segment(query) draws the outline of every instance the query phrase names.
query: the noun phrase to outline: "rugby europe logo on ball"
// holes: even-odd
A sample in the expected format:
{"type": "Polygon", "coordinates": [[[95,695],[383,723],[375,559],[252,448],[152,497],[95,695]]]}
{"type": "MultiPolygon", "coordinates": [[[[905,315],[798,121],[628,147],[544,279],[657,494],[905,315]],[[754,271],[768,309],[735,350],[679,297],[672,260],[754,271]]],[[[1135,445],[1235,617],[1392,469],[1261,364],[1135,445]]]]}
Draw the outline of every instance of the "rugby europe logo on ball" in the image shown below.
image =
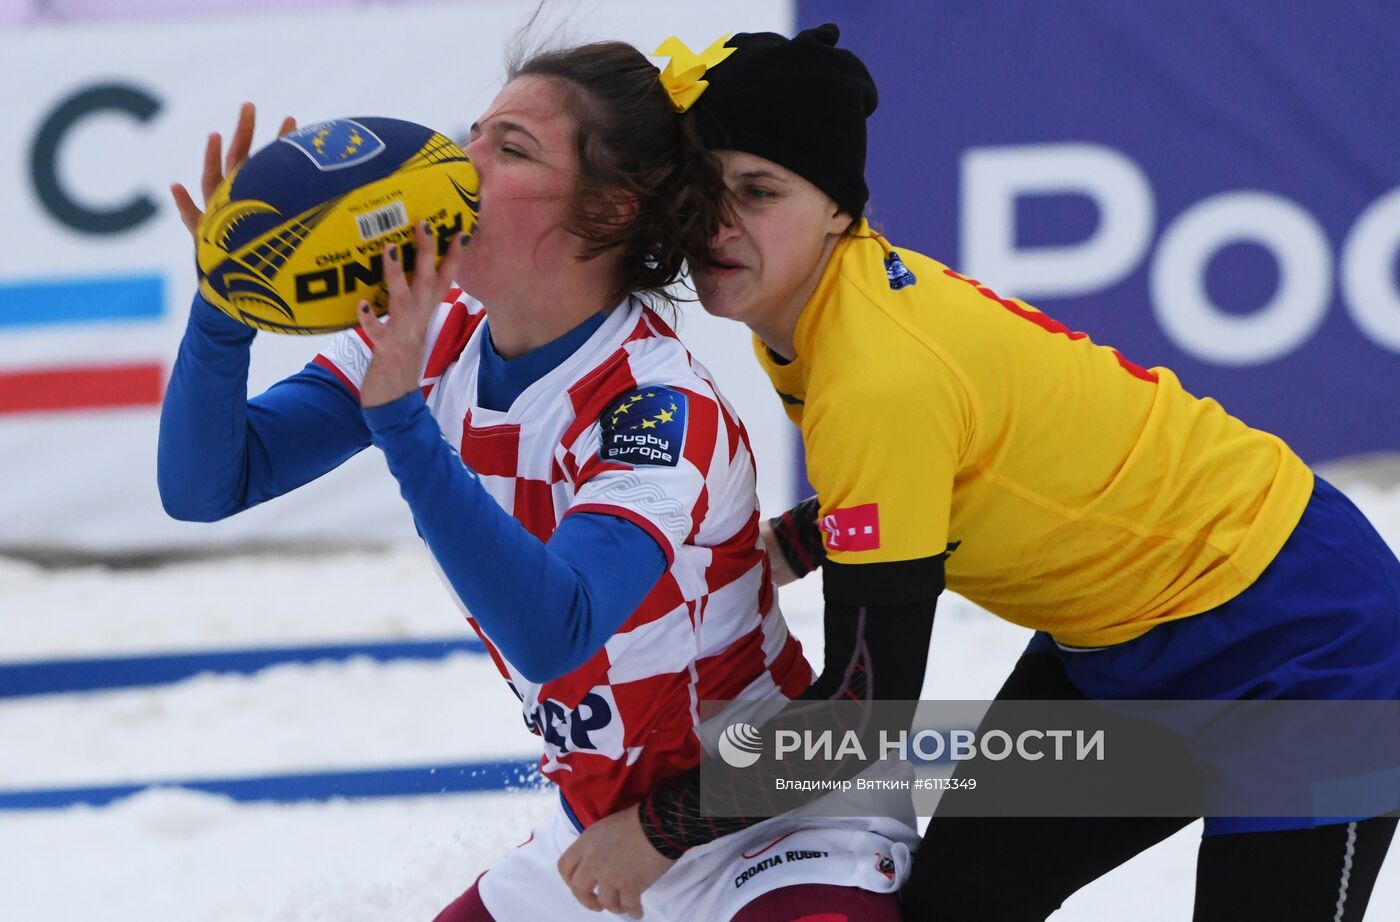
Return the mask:
{"type": "Polygon", "coordinates": [[[368,299],[377,314],[385,314],[389,302],[383,280],[383,247],[388,242],[400,246],[406,270],[412,271],[417,260],[412,227],[426,219],[434,227],[439,258],[458,232],[472,234],[479,206],[478,174],[463,150],[449,138],[421,125],[395,119],[366,117],[322,122],[295,130],[255,153],[224,180],[214,194],[198,227],[197,264],[200,294],[211,304],[243,323],[271,332],[308,334],[330,332],[355,326],[357,303],[368,299]]]}

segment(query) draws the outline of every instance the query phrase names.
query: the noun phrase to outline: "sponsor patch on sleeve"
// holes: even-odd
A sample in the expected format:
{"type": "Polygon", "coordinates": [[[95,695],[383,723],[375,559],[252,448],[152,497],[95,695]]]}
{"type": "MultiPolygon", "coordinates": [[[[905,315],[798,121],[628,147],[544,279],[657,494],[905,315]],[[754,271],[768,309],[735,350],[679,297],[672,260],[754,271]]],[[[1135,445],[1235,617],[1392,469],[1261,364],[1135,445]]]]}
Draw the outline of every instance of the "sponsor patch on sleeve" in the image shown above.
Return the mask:
{"type": "Polygon", "coordinates": [[[827,550],[848,552],[874,550],[880,547],[878,504],[870,503],[846,508],[836,509],[824,515],[819,525],[827,550]]]}
{"type": "Polygon", "coordinates": [[[600,418],[601,431],[600,456],[602,460],[636,465],[677,466],[683,450],[686,430],[686,395],[668,387],[647,387],[630,391],[611,403],[600,418]]]}

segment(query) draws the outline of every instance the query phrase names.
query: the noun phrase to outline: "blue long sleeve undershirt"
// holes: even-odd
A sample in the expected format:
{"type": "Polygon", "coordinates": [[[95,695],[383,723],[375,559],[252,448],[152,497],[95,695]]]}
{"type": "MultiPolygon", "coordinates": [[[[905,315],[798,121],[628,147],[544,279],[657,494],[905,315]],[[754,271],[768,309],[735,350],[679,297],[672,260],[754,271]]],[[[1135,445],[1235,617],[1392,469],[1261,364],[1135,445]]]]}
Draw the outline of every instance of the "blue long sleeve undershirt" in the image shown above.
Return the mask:
{"type": "MultiPolygon", "coordinates": [[[[644,599],[666,568],[666,557],[658,543],[640,527],[621,518],[588,512],[566,517],[547,542],[541,543],[492,499],[445,439],[418,391],[383,406],[364,410],[333,374],[313,363],[249,401],[246,385],[253,332],[196,297],[161,414],[157,477],[163,505],[173,518],[212,522],[287,492],[330,471],[373,442],[382,449],[421,534],[456,592],[502,653],[529,681],[542,682],[562,676],[590,659],[644,599]]],[[[556,341],[508,363],[485,348],[481,373],[483,405],[504,409],[527,386],[572,353],[600,322],[592,320],[556,341]]]]}

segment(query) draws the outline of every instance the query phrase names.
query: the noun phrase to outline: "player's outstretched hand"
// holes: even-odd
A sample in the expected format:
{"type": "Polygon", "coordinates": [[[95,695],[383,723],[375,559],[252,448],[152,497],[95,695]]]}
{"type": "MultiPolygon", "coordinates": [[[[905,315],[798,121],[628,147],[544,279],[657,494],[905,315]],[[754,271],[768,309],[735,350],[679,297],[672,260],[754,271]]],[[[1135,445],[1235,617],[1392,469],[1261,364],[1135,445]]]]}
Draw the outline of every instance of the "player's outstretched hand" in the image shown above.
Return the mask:
{"type": "MultiPolygon", "coordinates": [[[[253,139],[256,113],[253,103],[245,102],[240,108],[238,121],[225,156],[222,152],[222,136],[217,132],[211,133],[206,142],[201,185],[205,206],[224,177],[248,158],[253,139]]],[[[197,233],[197,228],[203,212],[184,185],[180,183],[172,183],[171,194],[180,217],[192,237],[197,233]]],[[[279,137],[296,129],[295,118],[288,117],[283,120],[278,132],[279,137]]]]}
{"type": "Polygon", "coordinates": [[[434,267],[437,241],[426,220],[415,227],[416,264],[412,284],[407,280],[400,248],[395,245],[386,245],[383,251],[385,280],[389,296],[389,315],[382,323],[365,300],[358,307],[360,327],[372,348],[372,358],[361,388],[361,404],[367,408],[389,403],[419,388],[427,332],[435,310],[453,283],[468,236],[458,234],[434,267]]]}
{"type": "Polygon", "coordinates": [[[642,918],[641,894],[673,865],[674,861],[658,853],[647,839],[640,822],[636,805],[602,819],[587,828],[563,854],[558,863],[559,872],[579,902],[587,909],[625,914],[636,919],[642,918]]]}

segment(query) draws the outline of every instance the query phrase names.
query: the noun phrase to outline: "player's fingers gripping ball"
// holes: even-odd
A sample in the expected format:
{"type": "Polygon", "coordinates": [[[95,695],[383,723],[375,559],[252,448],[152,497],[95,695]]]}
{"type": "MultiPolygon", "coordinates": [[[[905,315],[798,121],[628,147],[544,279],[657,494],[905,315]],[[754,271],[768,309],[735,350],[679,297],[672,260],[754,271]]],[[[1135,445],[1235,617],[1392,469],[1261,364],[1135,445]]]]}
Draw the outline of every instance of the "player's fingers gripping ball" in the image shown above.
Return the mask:
{"type": "Polygon", "coordinates": [[[387,311],[388,297],[384,282],[383,248],[389,242],[398,246],[405,269],[411,272],[421,255],[414,241],[414,224],[426,220],[433,227],[438,259],[459,233],[470,235],[475,227],[479,205],[478,173],[458,144],[431,129],[407,121],[368,117],[321,122],[292,131],[255,153],[218,186],[197,229],[198,290],[208,302],[244,324],[272,332],[308,334],[331,332],[357,325],[357,304],[367,299],[379,316],[387,311]]]}

